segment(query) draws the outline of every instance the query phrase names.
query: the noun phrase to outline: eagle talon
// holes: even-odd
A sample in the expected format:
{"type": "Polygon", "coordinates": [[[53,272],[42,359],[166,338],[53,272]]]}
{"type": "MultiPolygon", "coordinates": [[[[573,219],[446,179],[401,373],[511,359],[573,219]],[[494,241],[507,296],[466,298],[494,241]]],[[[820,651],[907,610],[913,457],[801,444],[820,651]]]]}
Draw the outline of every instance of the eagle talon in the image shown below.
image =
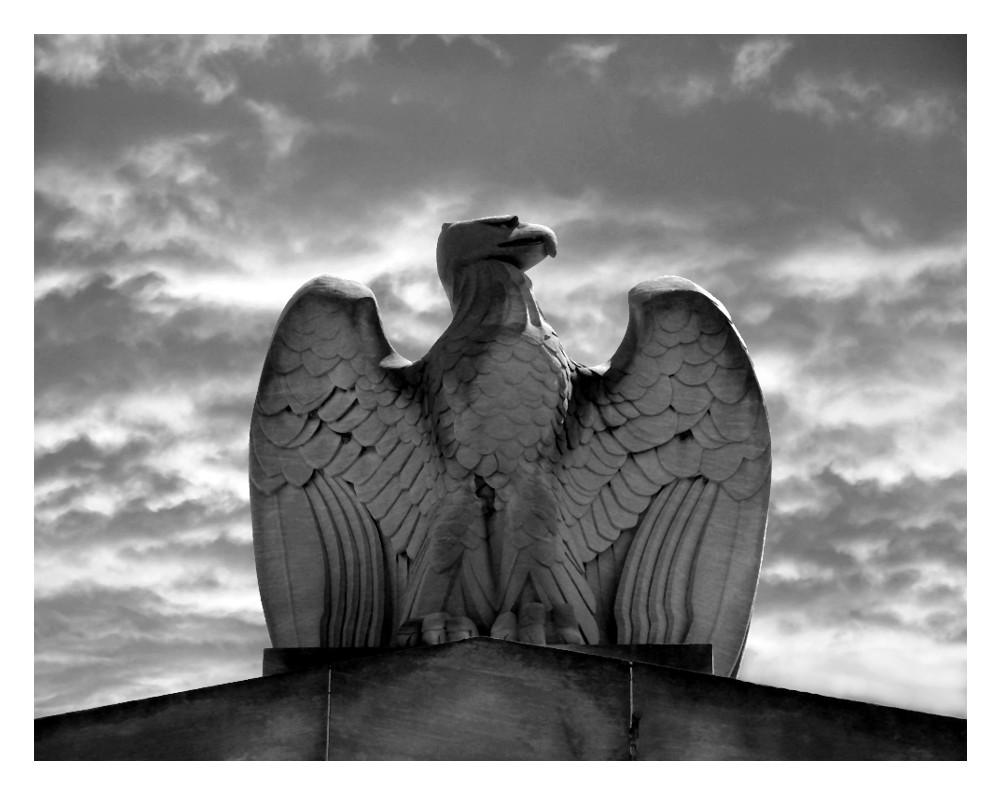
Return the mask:
{"type": "Polygon", "coordinates": [[[586,644],[580,631],[574,608],[568,603],[554,605],[552,613],[553,628],[557,644],[586,644]]]}
{"type": "Polygon", "coordinates": [[[447,630],[447,624],[450,617],[448,613],[440,612],[426,615],[422,620],[421,625],[421,637],[424,644],[429,645],[441,644],[448,641],[447,630]]]}
{"type": "Polygon", "coordinates": [[[545,605],[539,602],[530,602],[522,605],[519,613],[518,630],[518,641],[527,643],[541,645],[546,645],[546,634],[547,612],[545,605]]]}
{"type": "Polygon", "coordinates": [[[480,635],[475,623],[466,616],[453,616],[444,612],[427,614],[421,619],[407,621],[397,631],[395,643],[396,647],[410,647],[420,645],[434,645],[466,639],[480,635]]]}
{"type": "Polygon", "coordinates": [[[409,621],[398,627],[395,639],[395,646],[400,647],[412,647],[420,644],[421,637],[420,634],[421,625],[419,621],[409,621]]]}
{"type": "Polygon", "coordinates": [[[585,644],[574,609],[569,603],[556,604],[550,611],[541,602],[530,602],[522,605],[517,615],[511,612],[500,613],[489,631],[492,638],[540,645],[553,644],[585,644]]]}
{"type": "Polygon", "coordinates": [[[473,621],[467,617],[463,616],[453,616],[448,618],[445,625],[447,636],[447,641],[452,642],[472,638],[480,635],[478,629],[473,621]]]}
{"type": "Polygon", "coordinates": [[[518,639],[517,632],[517,617],[511,612],[505,612],[498,615],[490,630],[490,637],[496,639],[515,641],[518,639]]]}

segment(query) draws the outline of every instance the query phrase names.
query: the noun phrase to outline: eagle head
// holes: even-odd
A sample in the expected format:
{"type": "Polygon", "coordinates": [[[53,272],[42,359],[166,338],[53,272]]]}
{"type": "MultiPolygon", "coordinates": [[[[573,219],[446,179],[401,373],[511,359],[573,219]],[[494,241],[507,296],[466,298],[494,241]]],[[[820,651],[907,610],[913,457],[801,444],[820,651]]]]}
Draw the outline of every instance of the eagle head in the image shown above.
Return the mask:
{"type": "Polygon", "coordinates": [[[437,265],[440,278],[449,294],[454,273],[458,270],[485,260],[498,260],[514,266],[521,271],[526,271],[548,256],[556,257],[557,239],[553,230],[541,225],[522,223],[516,215],[504,215],[443,224],[437,245],[437,265]]]}

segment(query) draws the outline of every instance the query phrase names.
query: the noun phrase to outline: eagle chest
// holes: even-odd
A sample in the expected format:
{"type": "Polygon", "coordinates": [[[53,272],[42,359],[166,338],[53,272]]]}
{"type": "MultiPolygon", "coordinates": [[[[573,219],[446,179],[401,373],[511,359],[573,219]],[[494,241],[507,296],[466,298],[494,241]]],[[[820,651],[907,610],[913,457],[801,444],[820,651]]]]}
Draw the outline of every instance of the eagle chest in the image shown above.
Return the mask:
{"type": "Polygon", "coordinates": [[[459,461],[468,468],[484,475],[494,468],[509,472],[521,461],[534,462],[553,445],[557,429],[565,414],[569,390],[569,364],[556,338],[539,339],[527,334],[502,333],[495,338],[476,345],[443,372],[441,393],[451,417],[459,461]]]}

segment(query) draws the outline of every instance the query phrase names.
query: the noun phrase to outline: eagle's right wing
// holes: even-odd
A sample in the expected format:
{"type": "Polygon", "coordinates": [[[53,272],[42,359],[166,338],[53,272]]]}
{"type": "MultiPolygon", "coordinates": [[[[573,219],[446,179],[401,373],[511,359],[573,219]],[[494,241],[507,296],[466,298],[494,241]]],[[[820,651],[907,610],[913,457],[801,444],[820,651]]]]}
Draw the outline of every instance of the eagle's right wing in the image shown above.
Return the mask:
{"type": "Polygon", "coordinates": [[[442,464],[423,413],[419,364],[412,364],[396,354],[386,340],[373,293],[361,284],[325,276],[310,281],[292,297],[278,321],[264,365],[251,421],[250,440],[250,489],[255,556],[265,617],[274,647],[391,645],[399,590],[405,585],[407,563],[425,543],[430,508],[440,496],[442,464]]]}

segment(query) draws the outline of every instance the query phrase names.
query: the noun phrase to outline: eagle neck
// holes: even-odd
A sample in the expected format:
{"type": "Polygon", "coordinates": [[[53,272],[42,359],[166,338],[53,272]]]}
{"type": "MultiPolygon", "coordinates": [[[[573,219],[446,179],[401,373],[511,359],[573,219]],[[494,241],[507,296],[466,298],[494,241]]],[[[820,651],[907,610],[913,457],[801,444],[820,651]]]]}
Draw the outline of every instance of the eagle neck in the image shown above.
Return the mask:
{"type": "Polygon", "coordinates": [[[544,321],[533,294],[531,280],[514,266],[499,260],[486,260],[461,269],[456,275],[453,329],[460,330],[488,327],[502,327],[507,330],[522,332],[532,326],[541,328],[544,321]]]}

